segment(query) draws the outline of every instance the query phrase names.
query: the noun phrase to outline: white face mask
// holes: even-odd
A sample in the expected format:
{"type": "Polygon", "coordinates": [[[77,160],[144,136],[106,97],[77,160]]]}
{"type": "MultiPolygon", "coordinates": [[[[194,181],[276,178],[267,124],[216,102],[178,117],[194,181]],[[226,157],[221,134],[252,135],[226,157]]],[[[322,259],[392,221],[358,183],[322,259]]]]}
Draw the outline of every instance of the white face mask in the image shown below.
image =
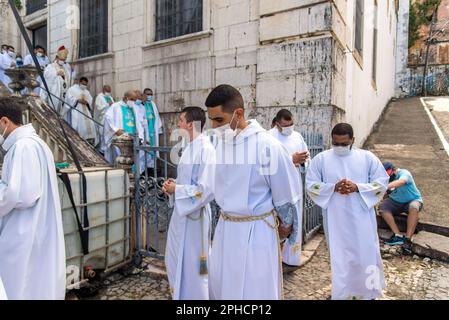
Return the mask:
{"type": "Polygon", "coordinates": [[[333,146],[332,148],[334,152],[337,156],[346,156],[350,154],[352,147],[351,145],[347,146],[333,146]]]}
{"type": "Polygon", "coordinates": [[[64,66],[65,62],[61,60],[58,60],[58,64],[61,66],[64,66]]]}
{"type": "Polygon", "coordinates": [[[111,93],[110,92],[106,92],[105,95],[105,96],[110,97],[111,97],[111,93]]]}
{"type": "Polygon", "coordinates": [[[44,56],[44,54],[39,52],[35,55],[40,58],[44,56]]]}
{"type": "Polygon", "coordinates": [[[80,86],[79,84],[80,89],[85,90],[87,89],[87,86],[85,85],[80,84],[80,86]]]}
{"type": "Polygon", "coordinates": [[[11,51],[9,51],[8,54],[12,59],[15,59],[16,57],[16,53],[11,51]]]}
{"type": "Polygon", "coordinates": [[[215,128],[215,132],[216,132],[218,138],[221,139],[225,140],[225,142],[231,142],[236,135],[237,135],[238,132],[237,125],[235,129],[232,129],[231,127],[231,123],[233,122],[235,115],[235,111],[229,123],[217,128],[215,128]]]}
{"type": "Polygon", "coordinates": [[[293,133],[294,129],[294,125],[293,125],[289,127],[283,127],[282,130],[281,134],[285,136],[291,136],[293,133]]]}
{"type": "Polygon", "coordinates": [[[134,101],[130,100],[127,101],[127,106],[131,108],[135,107],[134,106],[134,101]]]}
{"type": "Polygon", "coordinates": [[[0,137],[0,146],[1,146],[3,145],[6,138],[4,137],[6,136],[4,136],[8,128],[8,125],[3,132],[0,137]]]}

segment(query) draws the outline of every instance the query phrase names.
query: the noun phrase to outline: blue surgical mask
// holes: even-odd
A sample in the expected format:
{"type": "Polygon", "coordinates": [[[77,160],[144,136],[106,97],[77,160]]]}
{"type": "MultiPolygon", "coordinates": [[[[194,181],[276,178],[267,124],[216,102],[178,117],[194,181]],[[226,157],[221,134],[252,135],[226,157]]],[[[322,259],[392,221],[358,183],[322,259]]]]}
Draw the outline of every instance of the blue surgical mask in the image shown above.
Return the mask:
{"type": "Polygon", "coordinates": [[[153,100],[153,96],[148,96],[147,99],[148,102],[152,102],[153,100]]]}
{"type": "Polygon", "coordinates": [[[136,99],[135,104],[140,106],[141,104],[142,106],[142,100],[137,100],[136,99]]]}

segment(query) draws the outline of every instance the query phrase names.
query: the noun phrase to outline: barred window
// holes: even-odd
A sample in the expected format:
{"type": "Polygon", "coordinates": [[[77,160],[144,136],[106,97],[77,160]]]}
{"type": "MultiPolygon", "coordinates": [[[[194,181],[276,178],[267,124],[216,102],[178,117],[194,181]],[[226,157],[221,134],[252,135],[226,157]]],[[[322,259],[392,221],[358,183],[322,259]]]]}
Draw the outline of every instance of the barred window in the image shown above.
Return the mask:
{"type": "Polygon", "coordinates": [[[361,55],[359,56],[363,56],[363,36],[364,30],[363,26],[364,22],[364,0],[356,0],[356,6],[355,27],[355,50],[361,55]]]}
{"type": "Polygon", "coordinates": [[[196,32],[202,31],[203,27],[203,0],[156,0],[156,41],[172,38],[196,32]]]}
{"type": "Polygon", "coordinates": [[[28,0],[26,4],[26,13],[27,15],[31,15],[33,13],[43,9],[47,6],[47,0],[28,0]]]}
{"type": "Polygon", "coordinates": [[[84,58],[108,52],[108,0],[80,0],[80,40],[79,57],[84,58]]]}

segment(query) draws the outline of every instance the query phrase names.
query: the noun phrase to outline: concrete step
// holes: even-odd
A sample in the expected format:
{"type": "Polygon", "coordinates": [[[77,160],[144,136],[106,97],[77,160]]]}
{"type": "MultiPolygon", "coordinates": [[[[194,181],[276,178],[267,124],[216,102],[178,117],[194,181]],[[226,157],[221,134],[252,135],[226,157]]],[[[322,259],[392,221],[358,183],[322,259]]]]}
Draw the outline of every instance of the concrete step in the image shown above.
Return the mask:
{"type": "Polygon", "coordinates": [[[444,236],[428,232],[422,231],[417,234],[413,239],[413,243],[412,248],[413,252],[419,255],[446,262],[449,262],[449,237],[444,236]]]}
{"type": "MultiPolygon", "coordinates": [[[[447,227],[437,225],[423,222],[419,222],[417,228],[416,233],[424,231],[433,233],[448,237],[449,237],[449,228],[447,227]]],[[[395,220],[397,225],[401,232],[405,233],[407,228],[407,215],[401,215],[399,216],[395,216],[395,220]]],[[[377,223],[379,229],[385,229],[389,230],[388,226],[382,218],[381,216],[377,216],[377,223]]]]}

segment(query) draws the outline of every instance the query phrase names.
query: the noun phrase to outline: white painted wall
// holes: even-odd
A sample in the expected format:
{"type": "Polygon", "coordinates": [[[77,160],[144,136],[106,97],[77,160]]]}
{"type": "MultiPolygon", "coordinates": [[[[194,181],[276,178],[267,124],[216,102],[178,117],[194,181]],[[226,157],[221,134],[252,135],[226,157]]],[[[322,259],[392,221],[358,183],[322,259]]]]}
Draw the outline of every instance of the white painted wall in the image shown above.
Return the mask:
{"type": "MultiPolygon", "coordinates": [[[[373,40],[373,14],[374,0],[365,0],[364,39],[363,45],[364,49],[363,60],[363,65],[359,64],[351,53],[346,54],[346,121],[354,126],[358,146],[362,145],[370,133],[375,123],[379,118],[383,110],[394,95],[395,84],[396,26],[396,14],[394,4],[394,0],[388,0],[378,1],[378,23],[377,78],[375,86],[372,82],[373,40]]],[[[352,52],[354,49],[354,25],[353,12],[355,12],[355,1],[347,1],[347,17],[346,15],[348,47],[352,52]]]]}

